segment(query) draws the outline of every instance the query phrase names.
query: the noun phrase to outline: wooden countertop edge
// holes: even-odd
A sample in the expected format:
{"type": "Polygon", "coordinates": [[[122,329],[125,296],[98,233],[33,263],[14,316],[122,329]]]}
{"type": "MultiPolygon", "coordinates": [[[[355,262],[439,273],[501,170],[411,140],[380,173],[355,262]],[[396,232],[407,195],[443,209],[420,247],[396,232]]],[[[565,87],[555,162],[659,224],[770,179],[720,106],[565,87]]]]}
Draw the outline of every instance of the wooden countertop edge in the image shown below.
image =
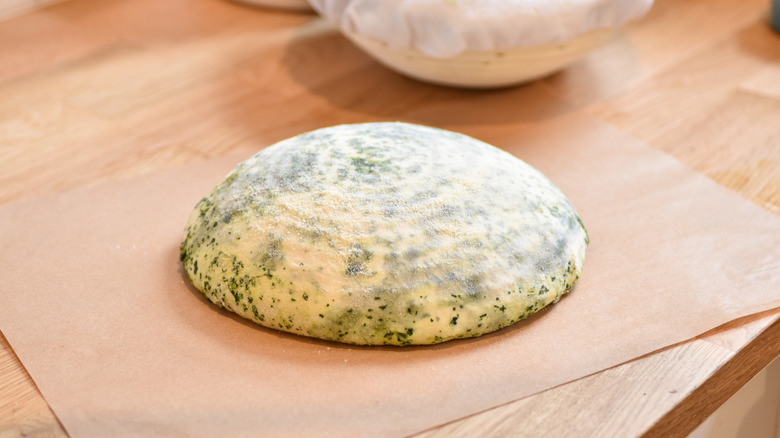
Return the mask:
{"type": "Polygon", "coordinates": [[[413,435],[417,438],[423,438],[518,435],[521,430],[531,437],[542,433],[550,437],[585,436],[640,436],[685,437],[777,356],[765,353],[772,350],[780,353],[780,313],[776,309],[733,321],[691,340],[665,348],[620,365],[526,398],[514,401],[413,435]],[[680,369],[677,363],[699,359],[703,365],[693,374],[680,369]],[[742,348],[733,349],[723,345],[728,338],[744,338],[746,330],[750,338],[742,348]],[[670,390],[659,399],[655,389],[666,386],[670,390]],[[607,420],[598,412],[613,412],[615,421],[607,420]],[[645,406],[656,406],[665,405],[669,410],[658,409],[644,410],[645,406]],[[621,419],[635,417],[634,423],[627,423],[621,419]],[[622,413],[618,415],[615,410],[636,411],[622,413]],[[617,387],[618,391],[607,391],[617,387]]]}
{"type": "Polygon", "coordinates": [[[776,314],[767,320],[775,320],[767,328],[763,330],[745,346],[738,351],[706,380],[706,384],[701,385],[693,391],[664,416],[660,418],[644,435],[648,438],[655,437],[684,437],[689,434],[718,408],[770,363],[780,355],[780,314],[776,314]],[[776,354],[765,354],[769,351],[776,354]]]}

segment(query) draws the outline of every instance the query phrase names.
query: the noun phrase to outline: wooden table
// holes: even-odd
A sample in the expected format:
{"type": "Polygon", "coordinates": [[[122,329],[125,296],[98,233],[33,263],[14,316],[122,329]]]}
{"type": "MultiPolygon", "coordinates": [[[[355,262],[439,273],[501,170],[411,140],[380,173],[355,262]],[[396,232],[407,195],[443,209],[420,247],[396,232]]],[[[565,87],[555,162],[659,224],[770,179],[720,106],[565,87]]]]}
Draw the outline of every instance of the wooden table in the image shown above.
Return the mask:
{"type": "MultiPolygon", "coordinates": [[[[555,102],[613,125],[780,216],[780,36],[768,26],[768,0],[659,0],[647,17],[622,29],[605,45],[565,71],[528,86],[492,92],[461,91],[420,84],[384,69],[343,39],[336,31],[312,15],[255,10],[219,0],[70,0],[0,24],[0,204],[141,174],[274,141],[327,124],[407,118],[456,101],[491,102],[479,115],[438,121],[441,127],[486,123],[512,124],[510,111],[541,111],[555,102]]],[[[780,352],[780,313],[776,310],[728,324],[696,339],[566,385],[420,434],[426,437],[503,435],[590,436],[685,436],[780,352]]],[[[0,432],[1,436],[66,435],[4,337],[0,336],[0,432]]]]}

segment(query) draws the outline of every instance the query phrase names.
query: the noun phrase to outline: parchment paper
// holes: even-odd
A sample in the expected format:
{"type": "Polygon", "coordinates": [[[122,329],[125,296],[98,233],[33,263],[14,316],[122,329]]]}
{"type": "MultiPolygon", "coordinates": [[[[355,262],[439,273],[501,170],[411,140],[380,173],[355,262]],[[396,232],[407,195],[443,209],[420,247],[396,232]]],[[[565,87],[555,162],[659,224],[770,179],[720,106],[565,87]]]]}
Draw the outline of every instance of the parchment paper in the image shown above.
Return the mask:
{"type": "Polygon", "coordinates": [[[0,328],[71,436],[396,436],[412,433],[573,380],[692,337],[731,320],[780,306],[780,220],[664,155],[595,120],[573,115],[525,128],[495,126],[484,130],[483,137],[541,169],[567,194],[582,216],[591,236],[583,277],[573,292],[548,310],[508,329],[481,338],[415,348],[364,348],[317,341],[261,328],[215,308],[187,284],[178,260],[178,246],[189,211],[237,162],[255,151],[203,162],[135,180],[118,182],[0,208],[0,328]]]}

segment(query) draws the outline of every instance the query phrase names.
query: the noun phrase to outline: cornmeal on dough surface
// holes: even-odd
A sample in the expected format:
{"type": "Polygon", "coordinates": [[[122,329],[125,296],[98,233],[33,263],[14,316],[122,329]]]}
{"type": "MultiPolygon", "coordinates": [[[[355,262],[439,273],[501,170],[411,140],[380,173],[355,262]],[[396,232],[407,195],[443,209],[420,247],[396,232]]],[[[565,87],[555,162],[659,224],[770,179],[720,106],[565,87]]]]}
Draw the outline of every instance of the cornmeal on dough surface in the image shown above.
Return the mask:
{"type": "Polygon", "coordinates": [[[456,338],[479,336],[510,325],[555,302],[572,288],[581,274],[588,239],[584,226],[568,200],[546,177],[514,156],[465,135],[433,128],[403,123],[369,123],[330,127],[306,133],[270,146],[236,167],[224,181],[198,203],[190,216],[181,248],[181,260],[194,286],[214,303],[266,327],[317,338],[355,344],[432,344],[456,338]]]}

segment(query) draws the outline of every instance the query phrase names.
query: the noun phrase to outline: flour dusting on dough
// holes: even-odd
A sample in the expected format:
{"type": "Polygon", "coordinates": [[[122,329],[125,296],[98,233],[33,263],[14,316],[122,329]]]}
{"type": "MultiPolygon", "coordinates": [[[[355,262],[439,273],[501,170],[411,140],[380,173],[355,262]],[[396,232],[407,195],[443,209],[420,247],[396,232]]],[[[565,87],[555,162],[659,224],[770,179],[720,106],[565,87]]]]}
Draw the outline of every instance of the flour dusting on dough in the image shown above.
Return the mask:
{"type": "Polygon", "coordinates": [[[587,239],[586,231],[569,201],[546,177],[514,156],[467,136],[438,129],[402,123],[373,123],[330,127],[297,136],[267,148],[236,167],[221,184],[199,202],[192,213],[181,248],[181,257],[192,283],[214,303],[265,326],[312,337],[356,344],[428,344],[493,332],[526,317],[557,300],[572,288],[581,273],[587,239]]]}

